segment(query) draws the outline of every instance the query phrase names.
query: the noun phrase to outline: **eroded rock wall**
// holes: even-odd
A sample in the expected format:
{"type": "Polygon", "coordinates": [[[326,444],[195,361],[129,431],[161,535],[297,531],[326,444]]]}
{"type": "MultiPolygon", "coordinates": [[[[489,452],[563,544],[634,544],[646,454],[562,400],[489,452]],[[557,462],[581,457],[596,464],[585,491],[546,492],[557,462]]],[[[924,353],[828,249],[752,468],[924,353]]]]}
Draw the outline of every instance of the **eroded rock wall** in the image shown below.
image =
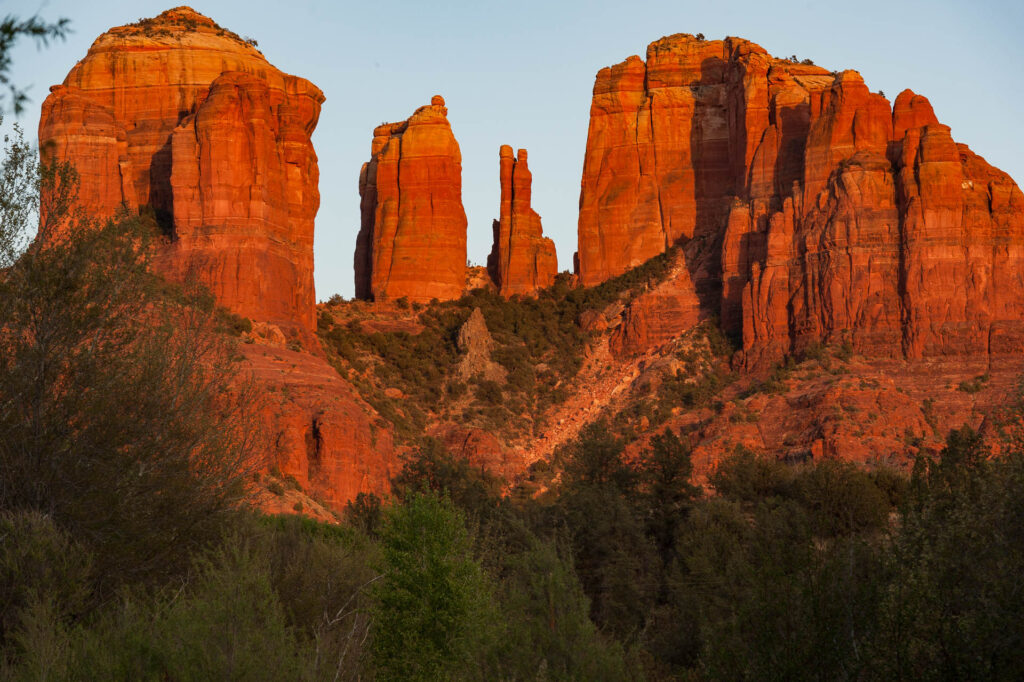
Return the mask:
{"type": "Polygon", "coordinates": [[[315,329],[313,270],[313,221],[319,206],[317,158],[310,140],[325,96],[311,82],[276,70],[255,47],[188,7],[178,7],[149,20],[111,29],[99,37],[61,85],[54,86],[43,106],[39,130],[40,148],[50,158],[74,163],[81,177],[79,199],[87,213],[101,220],[121,210],[152,210],[170,240],[157,264],[166,275],[179,280],[192,275],[214,292],[219,302],[240,315],[309,333],[315,329]]]}
{"type": "Polygon", "coordinates": [[[705,312],[717,313],[726,332],[742,337],[745,364],[756,367],[812,344],[849,342],[859,351],[876,356],[918,358],[937,356],[1020,353],[1024,348],[1024,196],[1010,178],[952,139],[948,128],[939,124],[926,99],[906,90],[893,105],[880,93],[872,93],[856,71],[830,72],[811,64],[775,59],[757,45],[737,38],[711,42],[676,34],[650,44],[645,61],[636,56],[597,73],[580,198],[578,272],[583,285],[598,284],[678,244],[686,246],[693,282],[705,312]]]}

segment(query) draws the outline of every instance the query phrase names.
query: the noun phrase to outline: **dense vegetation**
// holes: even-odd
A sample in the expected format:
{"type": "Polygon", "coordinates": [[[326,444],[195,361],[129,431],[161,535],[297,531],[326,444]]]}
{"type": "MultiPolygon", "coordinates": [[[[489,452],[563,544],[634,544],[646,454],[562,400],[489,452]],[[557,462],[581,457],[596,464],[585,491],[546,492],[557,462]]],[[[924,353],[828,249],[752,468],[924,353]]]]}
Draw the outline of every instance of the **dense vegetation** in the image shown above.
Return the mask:
{"type": "MultiPolygon", "coordinates": [[[[969,428],[952,432],[939,458],[921,458],[910,477],[829,461],[793,466],[738,450],[713,472],[709,492],[692,485],[689,434],[664,430],[632,458],[610,424],[596,423],[556,456],[559,478],[541,495],[522,488],[502,496],[501,486],[427,439],[407,460],[387,500],[363,496],[348,508],[344,525],[328,526],[297,518],[266,518],[245,509],[245,482],[258,441],[244,384],[235,381],[225,320],[202,294],[169,287],[147,274],[148,243],[158,228],[130,216],[98,226],[70,213],[75,178],[67,168],[37,168],[20,140],[11,140],[0,173],[0,621],[0,679],[490,680],[767,679],[1018,679],[1024,676],[1024,582],[1024,444],[1018,428],[1024,412],[1018,399],[1002,417],[1005,441],[997,459],[969,428]],[[41,223],[32,203],[48,182],[53,190],[41,223]],[[28,242],[33,223],[49,238],[28,242]]],[[[621,283],[601,290],[549,292],[534,304],[510,307],[481,292],[437,312],[439,331],[480,306],[498,341],[563,372],[563,344],[580,343],[574,316],[616,300],[621,283]]],[[[426,391],[435,380],[416,360],[403,369],[401,352],[417,359],[424,349],[383,343],[373,352],[426,391]]],[[[666,390],[665,400],[700,402],[705,393],[686,394],[679,385],[666,390]]],[[[533,378],[534,397],[547,390],[544,378],[533,378]]]]}

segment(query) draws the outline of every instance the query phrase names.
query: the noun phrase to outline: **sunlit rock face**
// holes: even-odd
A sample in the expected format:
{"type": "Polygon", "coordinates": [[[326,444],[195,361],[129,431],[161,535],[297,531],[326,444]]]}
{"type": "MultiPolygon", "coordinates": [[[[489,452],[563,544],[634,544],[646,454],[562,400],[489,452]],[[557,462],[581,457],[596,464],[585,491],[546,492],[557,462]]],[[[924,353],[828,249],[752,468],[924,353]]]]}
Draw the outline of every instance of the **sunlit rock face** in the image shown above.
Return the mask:
{"type": "Polygon", "coordinates": [[[831,72],[813,65],[774,58],[746,40],[706,41],[678,34],[651,43],[645,61],[636,56],[597,73],[580,197],[578,272],[583,285],[598,284],[678,244],[686,245],[695,287],[706,310],[718,315],[724,330],[742,337],[746,365],[762,365],[810,344],[847,341],[865,354],[914,358],[950,355],[1005,354],[1024,352],[1024,197],[1012,180],[951,138],[949,129],[938,123],[926,99],[907,90],[892,105],[881,93],[872,93],[856,71],[831,72]]]}
{"type": "Polygon", "coordinates": [[[511,146],[502,145],[499,151],[500,205],[500,218],[493,223],[493,245],[487,264],[488,270],[501,295],[508,297],[514,295],[535,295],[539,289],[551,286],[557,273],[557,255],[553,240],[544,237],[540,217],[531,207],[532,175],[528,167],[527,151],[520,148],[514,157],[511,146]]]}
{"type": "Polygon", "coordinates": [[[466,235],[467,221],[461,198],[461,152],[448,121],[444,98],[433,96],[431,104],[420,107],[405,121],[378,126],[374,131],[370,160],[362,166],[359,185],[362,219],[354,260],[356,297],[378,301],[403,298],[413,301],[450,300],[460,297],[466,284],[466,235]]]}
{"type": "Polygon", "coordinates": [[[221,304],[246,317],[304,331],[314,330],[313,239],[314,219],[319,206],[317,159],[310,137],[316,125],[324,95],[310,81],[280,72],[251,44],[188,7],[180,7],[136,24],[113,28],[100,37],[44,102],[39,130],[40,145],[45,157],[72,162],[80,172],[80,203],[93,217],[104,218],[122,209],[153,211],[170,239],[157,264],[161,271],[177,280],[192,276],[211,289],[221,304]]]}

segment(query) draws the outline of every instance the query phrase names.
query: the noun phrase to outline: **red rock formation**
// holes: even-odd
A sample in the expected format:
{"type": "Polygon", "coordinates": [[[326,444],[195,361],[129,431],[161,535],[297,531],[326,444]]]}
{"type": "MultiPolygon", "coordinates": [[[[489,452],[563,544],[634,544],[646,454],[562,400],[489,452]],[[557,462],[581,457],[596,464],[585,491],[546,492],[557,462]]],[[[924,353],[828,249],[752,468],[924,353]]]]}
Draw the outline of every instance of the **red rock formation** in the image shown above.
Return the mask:
{"type": "Polygon", "coordinates": [[[621,357],[641,354],[669,342],[697,324],[700,318],[699,301],[681,253],[669,277],[653,289],[641,294],[623,311],[622,321],[609,336],[609,347],[614,356],[621,357]]]}
{"type": "Polygon", "coordinates": [[[529,461],[522,452],[506,446],[491,433],[482,429],[449,423],[442,423],[432,430],[432,435],[442,441],[446,449],[455,457],[464,460],[475,469],[512,481],[528,467],[529,461]]]}
{"type": "Polygon", "coordinates": [[[390,493],[390,479],[400,469],[389,424],[373,415],[372,409],[360,400],[354,391],[325,360],[307,354],[261,344],[242,344],[240,348],[245,358],[245,365],[260,386],[274,388],[266,393],[268,404],[262,417],[271,445],[271,462],[285,475],[293,476],[303,489],[338,509],[362,492],[384,495],[390,493]]]}
{"type": "Polygon", "coordinates": [[[461,199],[461,153],[448,122],[444,99],[439,95],[433,98],[431,104],[421,107],[406,121],[379,126],[374,131],[370,161],[364,164],[360,176],[360,187],[362,220],[354,258],[356,296],[363,299],[384,300],[405,297],[411,301],[450,300],[460,297],[466,284],[466,218],[461,199]]]}
{"type": "Polygon", "coordinates": [[[96,40],[86,55],[44,102],[39,131],[41,149],[53,158],[72,161],[81,175],[80,200],[94,217],[107,217],[123,206],[133,210],[150,206],[171,237],[171,245],[158,261],[159,268],[172,277],[194,276],[214,291],[219,302],[239,314],[308,332],[315,327],[312,267],[313,220],[319,205],[317,160],[310,141],[324,95],[308,81],[279,72],[251,45],[188,7],[180,7],[136,24],[111,29],[96,40]]]}
{"type": "Polygon", "coordinates": [[[500,219],[493,222],[494,241],[487,263],[488,270],[501,295],[507,297],[517,294],[534,296],[538,290],[552,285],[557,271],[557,256],[553,241],[543,237],[540,217],[531,207],[531,195],[532,175],[528,169],[526,149],[520,149],[514,158],[511,146],[503,145],[500,149],[500,178],[501,188],[500,219]]]}
{"type": "Polygon", "coordinates": [[[814,343],[847,341],[864,354],[916,358],[941,355],[1020,353],[1024,345],[1024,196],[1010,178],[954,142],[925,99],[906,90],[892,108],[883,95],[870,92],[857,72],[830,73],[812,65],[774,59],[758,46],[736,38],[709,42],[678,34],[650,44],[645,62],[636,57],[597,73],[580,201],[578,271],[583,284],[593,286],[679,243],[686,243],[695,287],[708,310],[717,308],[725,331],[742,335],[746,363],[754,367],[814,343]]]}

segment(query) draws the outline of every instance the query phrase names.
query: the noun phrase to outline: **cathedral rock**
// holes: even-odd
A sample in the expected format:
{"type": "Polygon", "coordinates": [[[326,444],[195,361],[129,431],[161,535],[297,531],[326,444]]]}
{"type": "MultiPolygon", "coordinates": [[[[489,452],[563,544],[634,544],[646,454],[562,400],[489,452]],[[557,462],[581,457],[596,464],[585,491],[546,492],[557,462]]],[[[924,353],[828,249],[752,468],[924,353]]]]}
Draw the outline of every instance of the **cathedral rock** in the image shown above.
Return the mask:
{"type": "Polygon", "coordinates": [[[746,364],[759,365],[811,344],[845,342],[870,355],[915,358],[948,355],[996,355],[1024,352],[1024,196],[1012,179],[952,139],[949,128],[938,122],[926,98],[904,90],[892,105],[881,93],[872,93],[856,71],[831,72],[811,64],[773,58],[760,47],[742,39],[708,41],[677,34],[650,44],[645,61],[636,56],[597,73],[580,197],[578,268],[583,285],[595,285],[681,243],[705,311],[719,316],[725,331],[742,336],[746,364]]]}
{"type": "Polygon", "coordinates": [[[241,315],[309,333],[315,328],[313,268],[313,229],[319,203],[317,158],[310,140],[325,96],[308,80],[282,73],[267,62],[255,46],[186,6],[134,24],[113,28],[100,37],[44,102],[39,129],[40,148],[47,157],[74,163],[81,178],[79,199],[93,217],[108,217],[120,209],[153,211],[170,239],[157,261],[162,272],[175,279],[195,278],[211,289],[221,304],[241,315]]]}
{"type": "Polygon", "coordinates": [[[520,149],[515,157],[510,146],[504,144],[500,149],[500,219],[493,222],[494,241],[486,266],[501,295],[508,297],[516,294],[531,295],[552,284],[557,273],[557,255],[553,241],[543,236],[540,216],[531,208],[531,194],[532,176],[528,167],[526,149],[520,149]]]}
{"type": "Polygon", "coordinates": [[[406,121],[381,125],[374,130],[370,161],[364,164],[360,175],[361,223],[354,260],[356,297],[378,301],[405,298],[411,301],[450,300],[460,297],[466,284],[466,239],[467,220],[461,197],[461,153],[448,121],[444,98],[436,94],[429,105],[422,106],[406,121]]]}

